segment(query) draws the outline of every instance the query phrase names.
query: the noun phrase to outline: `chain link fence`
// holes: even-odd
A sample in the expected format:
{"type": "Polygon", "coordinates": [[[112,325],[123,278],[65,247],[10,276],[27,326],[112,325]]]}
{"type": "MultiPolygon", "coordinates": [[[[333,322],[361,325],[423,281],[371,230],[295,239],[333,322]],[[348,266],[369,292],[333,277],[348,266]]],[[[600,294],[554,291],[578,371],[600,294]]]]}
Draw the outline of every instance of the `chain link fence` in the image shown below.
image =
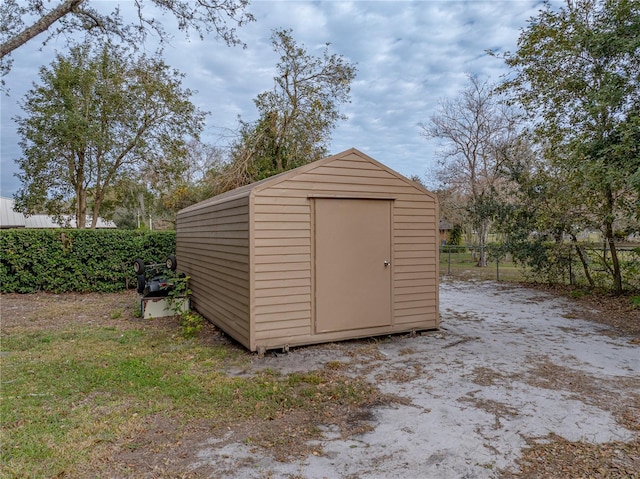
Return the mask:
{"type": "MultiPolygon", "coordinates": [[[[504,244],[492,243],[482,247],[478,245],[440,245],[440,274],[445,275],[472,277],[484,279],[520,281],[592,287],[612,290],[613,280],[613,263],[611,250],[608,245],[589,243],[548,243],[532,242],[527,244],[523,244],[516,250],[504,244]],[[483,257],[485,266],[479,266],[483,257]]],[[[624,290],[640,290],[640,244],[616,244],[616,250],[622,276],[624,290]]]]}

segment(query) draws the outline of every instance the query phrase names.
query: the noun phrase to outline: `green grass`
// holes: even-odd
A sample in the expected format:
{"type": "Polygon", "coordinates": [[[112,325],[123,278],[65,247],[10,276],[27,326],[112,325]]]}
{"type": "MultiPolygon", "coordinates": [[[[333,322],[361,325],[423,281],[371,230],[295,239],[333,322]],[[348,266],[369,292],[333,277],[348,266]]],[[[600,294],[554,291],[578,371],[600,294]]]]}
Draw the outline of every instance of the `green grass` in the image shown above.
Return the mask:
{"type": "Polygon", "coordinates": [[[467,279],[474,278],[484,280],[519,281],[525,280],[522,270],[511,262],[500,262],[497,266],[495,261],[489,261],[487,267],[477,267],[477,260],[474,260],[470,252],[453,252],[450,254],[446,251],[440,253],[440,261],[439,266],[441,275],[450,275],[467,279]]]}
{"type": "Polygon", "coordinates": [[[214,346],[183,338],[177,330],[80,327],[73,329],[23,332],[12,331],[2,337],[2,456],[1,477],[30,477],[76,476],[95,461],[106,460],[117,443],[137,447],[130,439],[156,414],[175,418],[181,423],[204,418],[222,424],[253,418],[266,420],[293,409],[317,410],[334,402],[356,403],[365,400],[372,388],[363,382],[345,380],[329,370],[284,376],[268,371],[251,376],[231,377],[222,372],[230,365],[241,365],[250,357],[239,349],[223,345],[214,346]]]}

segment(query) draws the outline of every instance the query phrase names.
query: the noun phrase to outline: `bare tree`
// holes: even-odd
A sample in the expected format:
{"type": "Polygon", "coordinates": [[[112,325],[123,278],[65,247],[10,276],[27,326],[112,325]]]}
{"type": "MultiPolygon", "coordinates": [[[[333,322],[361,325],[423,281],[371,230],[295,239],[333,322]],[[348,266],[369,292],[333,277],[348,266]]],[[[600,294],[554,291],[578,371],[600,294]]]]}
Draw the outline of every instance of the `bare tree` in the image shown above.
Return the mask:
{"type": "Polygon", "coordinates": [[[516,129],[514,117],[509,110],[494,94],[487,80],[483,81],[474,76],[469,76],[469,87],[461,92],[457,98],[441,100],[438,112],[431,117],[428,123],[419,125],[422,130],[422,136],[428,139],[437,139],[441,141],[440,159],[437,177],[443,188],[451,190],[466,199],[466,211],[478,238],[481,249],[478,266],[487,266],[487,261],[485,248],[498,200],[498,191],[503,180],[501,164],[503,156],[501,152],[515,139],[516,129]]]}
{"type": "Polygon", "coordinates": [[[242,43],[237,36],[234,25],[241,26],[255,19],[247,10],[250,0],[202,0],[195,2],[188,0],[134,0],[137,15],[135,19],[123,20],[118,5],[109,13],[105,13],[94,6],[97,2],[90,0],[56,0],[54,7],[47,6],[54,0],[3,0],[0,5],[0,72],[5,75],[11,67],[8,57],[13,51],[39,35],[47,32],[44,43],[57,35],[80,31],[102,37],[117,37],[133,47],[138,46],[151,31],[163,41],[169,40],[169,36],[154,16],[145,11],[145,6],[155,6],[161,14],[168,13],[176,19],[179,29],[187,33],[194,31],[201,39],[206,34],[212,33],[229,45],[237,45],[242,43]]]}
{"type": "Polygon", "coordinates": [[[458,225],[461,227],[468,223],[467,202],[467,198],[461,195],[458,190],[451,188],[446,188],[444,189],[437,189],[433,191],[436,195],[438,199],[440,218],[441,220],[445,220],[452,225],[458,225]]]}

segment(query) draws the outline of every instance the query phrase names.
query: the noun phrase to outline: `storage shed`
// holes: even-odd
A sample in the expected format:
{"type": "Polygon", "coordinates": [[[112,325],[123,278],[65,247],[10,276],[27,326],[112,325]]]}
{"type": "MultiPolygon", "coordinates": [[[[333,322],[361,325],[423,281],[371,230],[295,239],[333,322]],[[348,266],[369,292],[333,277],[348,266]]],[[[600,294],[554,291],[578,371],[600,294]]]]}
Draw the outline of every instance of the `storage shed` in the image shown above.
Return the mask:
{"type": "Polygon", "coordinates": [[[435,195],[356,149],[351,149],[338,154],[217,196],[181,210],[177,216],[177,257],[180,270],[190,276],[193,308],[250,350],[262,352],[269,349],[394,333],[438,328],[438,207],[435,195]]]}

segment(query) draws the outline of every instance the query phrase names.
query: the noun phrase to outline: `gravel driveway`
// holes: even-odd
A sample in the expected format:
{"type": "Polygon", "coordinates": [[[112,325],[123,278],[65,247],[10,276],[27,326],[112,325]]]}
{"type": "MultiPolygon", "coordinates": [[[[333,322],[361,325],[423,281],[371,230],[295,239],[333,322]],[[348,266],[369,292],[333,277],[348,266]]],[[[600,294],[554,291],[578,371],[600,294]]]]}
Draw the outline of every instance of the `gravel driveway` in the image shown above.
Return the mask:
{"type": "Polygon", "coordinates": [[[287,354],[271,355],[254,361],[252,369],[268,368],[285,373],[319,368],[330,361],[344,362],[347,374],[367,378],[384,392],[399,396],[403,401],[371,410],[371,431],[345,440],[338,432],[327,427],[318,449],[323,452],[293,463],[278,462],[245,444],[228,443],[219,437],[199,445],[195,467],[234,472],[233,477],[244,478],[491,478],[518,471],[517,461],[528,445],[544,443],[556,437],[595,444],[616,441],[638,441],[638,412],[640,408],[640,348],[627,338],[609,334],[605,326],[582,320],[569,301],[536,290],[487,282],[443,282],[440,292],[441,330],[412,337],[401,335],[368,342],[370,353],[359,357],[350,353],[357,343],[349,342],[295,349],[287,354]]]}

